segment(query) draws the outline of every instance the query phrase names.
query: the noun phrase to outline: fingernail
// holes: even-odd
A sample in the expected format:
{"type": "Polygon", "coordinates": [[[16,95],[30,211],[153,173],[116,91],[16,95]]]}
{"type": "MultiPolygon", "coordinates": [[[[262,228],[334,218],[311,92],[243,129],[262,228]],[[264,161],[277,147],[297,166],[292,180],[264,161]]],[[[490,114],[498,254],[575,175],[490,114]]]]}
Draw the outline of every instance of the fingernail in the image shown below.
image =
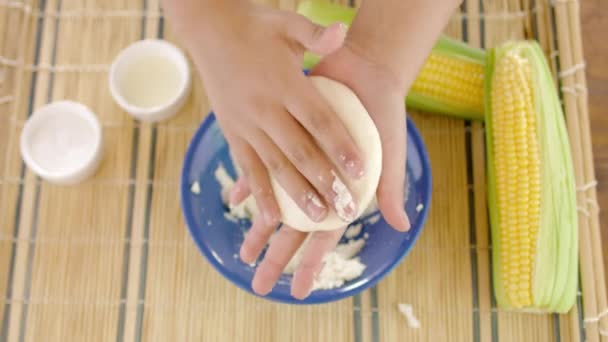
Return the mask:
{"type": "Polygon", "coordinates": [[[396,223],[397,224],[393,227],[397,230],[402,232],[406,232],[410,230],[411,226],[409,219],[405,211],[402,211],[401,213],[401,217],[400,221],[402,222],[396,223]]]}
{"type": "Polygon", "coordinates": [[[338,30],[342,37],[346,36],[346,35],[348,31],[348,26],[341,22],[338,25],[338,30]]]}
{"type": "Polygon", "coordinates": [[[295,272],[292,279],[292,285],[290,293],[293,297],[297,299],[302,300],[309,296],[312,291],[312,287],[307,288],[306,293],[302,296],[298,295],[297,286],[299,280],[298,279],[298,272],[295,272]]]}
{"type": "Polygon", "coordinates": [[[295,290],[295,288],[294,284],[296,284],[298,283],[297,278],[298,280],[298,272],[296,271],[291,278],[291,288],[289,292],[293,298],[294,297],[297,298],[297,297],[294,290],[295,290]]]}
{"type": "Polygon", "coordinates": [[[321,221],[327,212],[327,208],[323,204],[320,199],[315,193],[309,192],[306,196],[306,208],[309,214],[313,221],[317,222],[321,221]]]}
{"type": "Polygon", "coordinates": [[[250,255],[248,250],[242,247],[241,248],[239,252],[239,256],[241,260],[242,261],[247,264],[251,263],[255,261],[253,257],[250,255]]]}
{"type": "Polygon", "coordinates": [[[347,162],[346,163],[346,169],[349,174],[353,177],[357,178],[357,179],[362,177],[365,173],[362,163],[355,161],[351,160],[347,162]]]}
{"type": "Polygon", "coordinates": [[[359,160],[355,160],[351,159],[347,160],[345,156],[341,155],[340,158],[344,165],[344,167],[348,174],[352,177],[357,179],[361,178],[364,174],[365,173],[363,165],[359,160]]]}
{"type": "Polygon", "coordinates": [[[356,217],[357,213],[357,209],[352,196],[348,189],[340,178],[332,171],[334,178],[332,185],[332,189],[336,195],[334,198],[334,208],[337,214],[343,221],[348,222],[352,222],[356,217]]]}
{"type": "Polygon", "coordinates": [[[410,224],[409,218],[405,212],[403,212],[404,220],[405,220],[404,231],[409,231],[411,227],[411,222],[410,224]]]}

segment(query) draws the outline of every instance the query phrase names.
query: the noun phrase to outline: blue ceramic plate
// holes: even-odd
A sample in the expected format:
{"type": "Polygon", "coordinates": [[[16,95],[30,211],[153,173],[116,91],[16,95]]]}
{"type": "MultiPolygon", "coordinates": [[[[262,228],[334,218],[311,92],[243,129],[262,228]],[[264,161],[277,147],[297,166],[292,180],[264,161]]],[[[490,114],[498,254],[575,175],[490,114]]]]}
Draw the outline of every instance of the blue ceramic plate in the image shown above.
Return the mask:
{"type": "MultiPolygon", "coordinates": [[[[225,210],[220,197],[220,186],[213,175],[219,163],[223,164],[231,176],[235,176],[227,144],[212,112],[198,129],[190,144],[185,157],[181,181],[181,205],[189,231],[197,246],[212,266],[227,279],[239,287],[255,295],[250,286],[255,269],[240,261],[238,255],[243,239],[243,231],[248,228],[248,222],[232,222],[224,217],[225,210]],[[191,192],[191,184],[198,180],[201,191],[199,195],[191,192]]],[[[359,254],[360,259],[366,266],[364,273],[358,278],[335,289],[313,291],[309,297],[302,301],[290,296],[290,276],[283,275],[271,293],[264,297],[275,301],[298,304],[311,304],[331,302],[356,294],[374,285],[384,277],[404,259],[416,241],[426,220],[431,196],[431,172],[426,150],[414,123],[407,119],[407,160],[408,198],[406,204],[406,210],[412,226],[408,233],[400,233],[394,230],[382,219],[373,224],[365,226],[362,233],[367,232],[369,236],[366,244],[359,254]],[[415,210],[422,203],[422,210],[415,210]]]]}

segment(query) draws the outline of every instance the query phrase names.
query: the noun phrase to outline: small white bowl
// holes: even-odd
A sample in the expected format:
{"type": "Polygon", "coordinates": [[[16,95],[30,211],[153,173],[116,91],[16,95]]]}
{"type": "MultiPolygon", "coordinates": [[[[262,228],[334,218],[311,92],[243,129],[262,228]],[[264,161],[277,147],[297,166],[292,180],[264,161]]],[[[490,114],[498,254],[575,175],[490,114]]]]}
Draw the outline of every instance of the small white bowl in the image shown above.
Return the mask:
{"type": "Polygon", "coordinates": [[[78,183],[92,175],[96,170],[101,160],[102,150],[102,128],[95,114],[84,105],[70,101],[57,101],[44,106],[34,111],[24,126],[21,133],[20,142],[21,155],[27,166],[42,178],[52,183],[61,184],[73,184],[78,183]]]}
{"type": "Polygon", "coordinates": [[[154,39],[144,39],[136,42],[128,46],[118,54],[111,66],[109,76],[109,86],[111,94],[120,107],[138,120],[151,122],[163,120],[175,115],[186,101],[191,87],[191,80],[190,67],[186,57],[180,49],[167,41],[154,39]]]}

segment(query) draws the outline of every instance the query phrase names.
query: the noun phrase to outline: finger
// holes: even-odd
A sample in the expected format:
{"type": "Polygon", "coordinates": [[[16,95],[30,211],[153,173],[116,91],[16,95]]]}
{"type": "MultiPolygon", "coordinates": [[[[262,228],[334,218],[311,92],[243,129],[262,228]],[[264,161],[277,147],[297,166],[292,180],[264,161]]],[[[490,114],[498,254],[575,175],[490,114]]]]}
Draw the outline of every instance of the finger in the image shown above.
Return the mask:
{"type": "Polygon", "coordinates": [[[239,204],[247,198],[251,194],[251,190],[249,189],[249,185],[244,177],[240,177],[229,192],[229,200],[230,204],[234,206],[239,204]]]}
{"type": "Polygon", "coordinates": [[[295,272],[292,282],[291,295],[298,299],[304,299],[310,294],[316,277],[322,268],[325,255],[333,250],[339,241],[344,232],[345,228],[337,230],[314,232],[303,253],[303,256],[295,272]]]}
{"type": "Polygon", "coordinates": [[[305,75],[300,76],[302,82],[298,82],[293,86],[296,88],[293,94],[297,94],[289,98],[285,105],[287,109],[296,119],[310,134],[334,164],[338,166],[349,175],[355,179],[362,177],[365,171],[363,162],[358,148],[352,137],[345,126],[339,118],[332,107],[327,103],[319,92],[305,75]]]}
{"type": "Polygon", "coordinates": [[[303,242],[306,236],[306,233],[298,231],[288,226],[283,226],[274,238],[267,251],[264,258],[256,270],[252,283],[252,288],[254,292],[261,295],[265,295],[270,292],[278,280],[289,261],[303,242]]]}
{"type": "Polygon", "coordinates": [[[349,223],[356,218],[357,206],[351,193],[339,175],[334,171],[334,167],[312,138],[288,112],[265,124],[264,130],[290,161],[293,166],[297,169],[325,200],[332,206],[340,218],[349,223]]]}
{"type": "Polygon", "coordinates": [[[257,151],[260,151],[260,156],[270,172],[277,181],[294,201],[310,219],[316,222],[320,222],[326,217],[328,210],[326,206],[317,192],[298,170],[294,166],[274,142],[263,131],[259,130],[252,136],[251,140],[257,151]]]}
{"type": "Polygon", "coordinates": [[[287,35],[296,40],[302,46],[304,50],[308,50],[319,55],[327,55],[335,51],[342,46],[347,32],[347,27],[342,23],[335,23],[325,27],[315,24],[302,15],[294,13],[286,17],[286,25],[287,35]]]}
{"type": "Polygon", "coordinates": [[[265,167],[253,148],[241,138],[231,138],[236,158],[249,187],[262,214],[265,221],[268,226],[276,226],[280,221],[280,210],[273,193],[269,176],[265,167]]]}
{"type": "Polygon", "coordinates": [[[251,227],[245,236],[245,238],[240,250],[240,257],[242,261],[248,264],[253,263],[258,257],[270,238],[276,227],[267,225],[265,220],[258,219],[254,219],[251,227]]]}
{"type": "Polygon", "coordinates": [[[386,221],[394,228],[400,231],[406,231],[410,228],[410,223],[404,208],[404,198],[406,153],[406,116],[402,99],[398,103],[393,102],[392,106],[388,103],[386,110],[382,111],[384,119],[375,121],[381,137],[383,156],[383,167],[377,191],[377,195],[378,207],[382,213],[386,221]],[[392,118],[385,117],[384,116],[392,116],[392,118]]]}

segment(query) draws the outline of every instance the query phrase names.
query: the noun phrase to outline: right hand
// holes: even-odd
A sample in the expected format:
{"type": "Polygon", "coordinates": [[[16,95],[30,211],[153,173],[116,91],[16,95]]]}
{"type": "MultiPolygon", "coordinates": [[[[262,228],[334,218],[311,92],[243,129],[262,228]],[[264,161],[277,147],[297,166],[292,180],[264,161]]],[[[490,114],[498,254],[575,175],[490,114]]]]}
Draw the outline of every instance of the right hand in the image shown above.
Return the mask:
{"type": "MultiPolygon", "coordinates": [[[[276,10],[246,2],[225,11],[216,11],[214,17],[199,18],[190,24],[181,37],[187,47],[202,78],[213,109],[238,165],[254,197],[266,224],[260,239],[267,239],[280,221],[281,215],[272,190],[269,173],[275,178],[303,211],[315,222],[323,220],[334,203],[336,194],[332,189],[336,166],[354,178],[362,177],[364,170],[358,149],[345,127],[303,72],[301,66],[304,51],[309,50],[322,55],[333,52],[341,46],[347,30],[342,24],[334,24],[325,29],[295,13],[276,10]]],[[[354,219],[357,212],[356,202],[347,211],[345,220],[354,219]]],[[[184,20],[183,16],[176,20],[184,20]]]]}

